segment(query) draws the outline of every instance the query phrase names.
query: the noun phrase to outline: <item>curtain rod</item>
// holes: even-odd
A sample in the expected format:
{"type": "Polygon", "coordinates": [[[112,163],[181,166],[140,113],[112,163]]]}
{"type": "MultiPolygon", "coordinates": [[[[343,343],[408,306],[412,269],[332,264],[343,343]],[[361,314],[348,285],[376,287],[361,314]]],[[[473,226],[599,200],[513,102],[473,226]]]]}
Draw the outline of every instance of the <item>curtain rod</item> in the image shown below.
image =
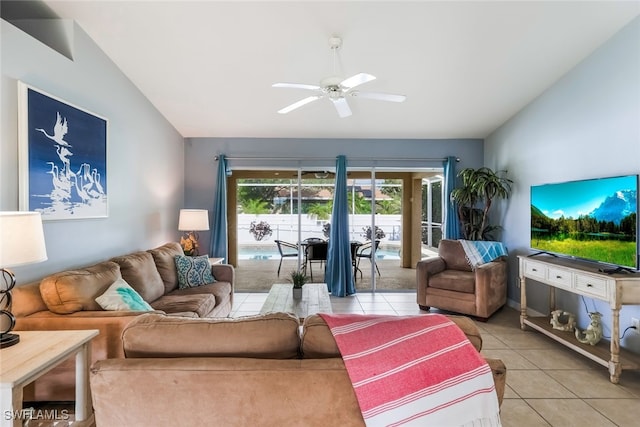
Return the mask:
{"type": "MultiPolygon", "coordinates": [[[[335,157],[306,157],[304,158],[288,157],[228,157],[224,156],[226,160],[261,160],[266,161],[289,160],[293,161],[316,160],[335,160],[335,157]]],[[[439,161],[444,161],[448,158],[386,158],[382,159],[378,158],[362,157],[347,157],[348,160],[363,161],[439,161]]],[[[219,156],[217,155],[213,158],[217,161],[219,160],[219,156]]],[[[460,158],[456,157],[456,162],[460,162],[460,158]]]]}

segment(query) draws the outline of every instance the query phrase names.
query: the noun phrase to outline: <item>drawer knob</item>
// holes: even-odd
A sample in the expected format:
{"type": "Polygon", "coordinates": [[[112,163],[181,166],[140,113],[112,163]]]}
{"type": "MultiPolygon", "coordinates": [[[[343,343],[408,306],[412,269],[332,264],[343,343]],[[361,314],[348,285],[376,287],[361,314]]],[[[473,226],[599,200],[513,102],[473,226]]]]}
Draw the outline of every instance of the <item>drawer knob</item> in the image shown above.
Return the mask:
{"type": "Polygon", "coordinates": [[[532,268],[532,271],[535,272],[538,270],[536,268],[532,268]]]}
{"type": "Polygon", "coordinates": [[[557,279],[561,279],[563,277],[559,275],[556,276],[557,279]]]}
{"type": "Polygon", "coordinates": [[[593,287],[593,285],[589,283],[587,283],[586,286],[589,287],[593,287]]]}

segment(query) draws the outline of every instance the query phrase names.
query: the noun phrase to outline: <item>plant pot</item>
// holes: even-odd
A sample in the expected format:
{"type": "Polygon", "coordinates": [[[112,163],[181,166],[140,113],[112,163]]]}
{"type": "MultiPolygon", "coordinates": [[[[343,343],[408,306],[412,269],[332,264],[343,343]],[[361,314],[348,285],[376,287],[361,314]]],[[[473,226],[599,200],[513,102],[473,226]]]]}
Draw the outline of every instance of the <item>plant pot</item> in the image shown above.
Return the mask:
{"type": "Polygon", "coordinates": [[[296,299],[301,299],[302,297],[302,288],[293,288],[293,298],[296,299]]]}

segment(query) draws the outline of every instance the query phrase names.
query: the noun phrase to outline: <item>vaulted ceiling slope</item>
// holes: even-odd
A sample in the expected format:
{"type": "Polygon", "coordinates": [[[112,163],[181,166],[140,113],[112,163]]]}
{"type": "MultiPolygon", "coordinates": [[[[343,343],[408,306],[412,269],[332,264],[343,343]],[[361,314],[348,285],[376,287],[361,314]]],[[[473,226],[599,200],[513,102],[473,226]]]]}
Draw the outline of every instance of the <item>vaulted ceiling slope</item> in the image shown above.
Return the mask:
{"type": "Polygon", "coordinates": [[[483,138],[523,108],[640,13],[640,1],[505,2],[409,1],[253,1],[44,1],[60,17],[75,20],[184,137],[309,137],[338,138],[483,138]],[[284,115],[276,111],[308,95],[304,90],[272,88],[273,82],[317,83],[334,72],[328,40],[334,34],[342,36],[343,44],[338,53],[337,74],[346,77],[363,71],[378,78],[361,86],[362,90],[407,94],[407,100],[401,104],[349,98],[353,116],[340,119],[326,98],[284,115]]]}

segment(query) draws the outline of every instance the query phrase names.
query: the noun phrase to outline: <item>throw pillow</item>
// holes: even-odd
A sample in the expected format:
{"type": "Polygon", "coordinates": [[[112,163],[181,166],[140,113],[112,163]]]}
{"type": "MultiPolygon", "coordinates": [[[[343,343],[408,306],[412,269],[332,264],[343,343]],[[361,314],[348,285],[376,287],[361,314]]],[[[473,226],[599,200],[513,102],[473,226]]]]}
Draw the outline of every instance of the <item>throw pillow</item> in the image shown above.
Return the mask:
{"type": "Polygon", "coordinates": [[[180,289],[190,288],[212,283],[216,281],[211,271],[211,266],[207,255],[194,257],[177,255],[174,257],[175,261],[178,278],[178,284],[180,289]]]}
{"type": "Polygon", "coordinates": [[[123,278],[119,278],[100,296],[94,300],[105,310],[114,311],[153,311],[153,309],[123,278]]]}

